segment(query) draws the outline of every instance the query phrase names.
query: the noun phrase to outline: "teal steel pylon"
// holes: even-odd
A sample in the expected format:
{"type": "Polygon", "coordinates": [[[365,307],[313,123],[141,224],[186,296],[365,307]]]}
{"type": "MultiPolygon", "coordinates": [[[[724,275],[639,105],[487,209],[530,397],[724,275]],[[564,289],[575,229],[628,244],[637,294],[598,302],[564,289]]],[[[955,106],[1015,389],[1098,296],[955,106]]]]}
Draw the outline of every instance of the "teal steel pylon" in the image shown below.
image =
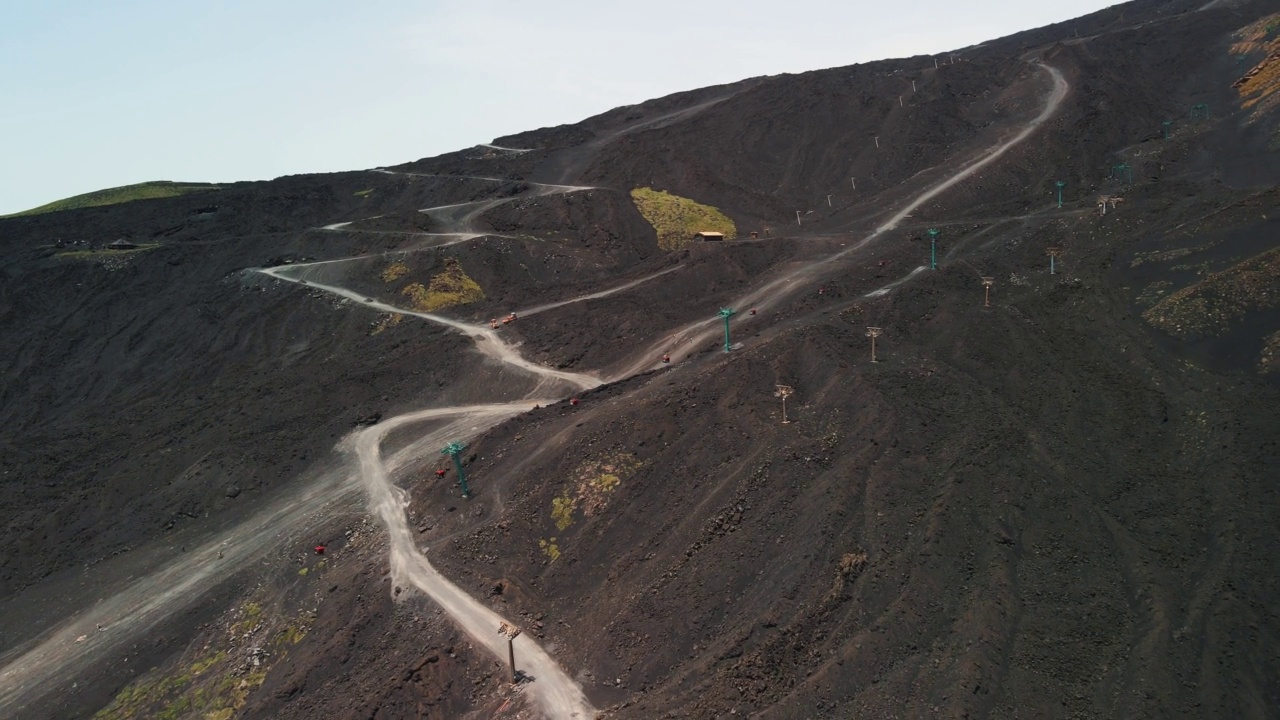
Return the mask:
{"type": "Polygon", "coordinates": [[[1057,192],[1057,201],[1059,209],[1063,207],[1063,188],[1066,183],[1060,180],[1056,182],[1057,192]]]}
{"type": "Polygon", "coordinates": [[[1112,179],[1123,180],[1131,184],[1132,182],[1132,167],[1126,163],[1121,163],[1113,166],[1111,176],[1112,179]]]}
{"type": "Polygon", "coordinates": [[[459,442],[452,442],[443,448],[441,453],[452,457],[458,477],[461,488],[463,498],[469,498],[470,494],[469,489],[466,483],[464,472],[458,455],[465,449],[465,445],[459,442]]]}
{"type": "Polygon", "coordinates": [[[1168,119],[1162,122],[1164,137],[1167,141],[1170,137],[1170,130],[1174,120],[1168,119]]]}
{"type": "Polygon", "coordinates": [[[731,348],[729,322],[729,318],[737,312],[731,308],[720,308],[718,316],[722,318],[724,323],[724,352],[729,353],[731,348]]]}
{"type": "Polygon", "coordinates": [[[1192,107],[1190,113],[1190,117],[1192,121],[1199,119],[1208,120],[1210,116],[1209,105],[1202,103],[1192,107]]]}
{"type": "Polygon", "coordinates": [[[937,266],[936,249],[936,238],[939,233],[937,229],[932,228],[927,231],[930,236],[931,246],[931,261],[930,268],[936,270],[937,266]]]}

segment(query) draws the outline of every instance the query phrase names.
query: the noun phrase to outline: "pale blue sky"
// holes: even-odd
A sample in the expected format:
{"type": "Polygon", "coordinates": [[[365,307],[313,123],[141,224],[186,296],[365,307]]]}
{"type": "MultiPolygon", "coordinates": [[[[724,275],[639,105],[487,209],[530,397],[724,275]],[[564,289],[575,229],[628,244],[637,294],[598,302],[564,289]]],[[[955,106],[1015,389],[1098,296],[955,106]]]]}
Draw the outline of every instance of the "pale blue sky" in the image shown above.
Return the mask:
{"type": "Polygon", "coordinates": [[[82,192],[148,180],[226,181],[270,178],[287,174],[358,169],[408,161],[489,141],[496,136],[578,120],[613,107],[684,90],[751,77],[944,51],[1081,15],[1115,3],[1104,0],[1013,2],[1006,0],[785,0],[648,0],[642,3],[572,0],[461,2],[446,0],[192,2],[148,0],[101,1],[6,0],[0,11],[0,215],[82,192]]]}

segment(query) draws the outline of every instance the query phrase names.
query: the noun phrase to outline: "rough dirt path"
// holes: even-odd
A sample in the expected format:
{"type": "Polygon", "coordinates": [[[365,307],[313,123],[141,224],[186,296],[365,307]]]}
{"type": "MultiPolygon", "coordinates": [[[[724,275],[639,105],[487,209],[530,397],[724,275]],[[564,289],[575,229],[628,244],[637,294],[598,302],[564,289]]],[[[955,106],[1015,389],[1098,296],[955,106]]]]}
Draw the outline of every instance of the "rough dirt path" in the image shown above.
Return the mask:
{"type": "Polygon", "coordinates": [[[483,147],[495,150],[517,154],[521,154],[531,152],[531,149],[525,149],[504,147],[492,144],[482,143],[476,147],[483,147]]]}
{"type": "Polygon", "coordinates": [[[565,148],[542,162],[534,171],[535,177],[562,182],[574,181],[586,170],[602,148],[623,136],[639,131],[659,128],[690,117],[741,92],[747,87],[743,86],[689,107],[679,109],[622,126],[575,147],[565,148]]]}
{"type": "MultiPolygon", "coordinates": [[[[893,230],[919,207],[996,161],[1012,148],[1027,139],[1057,112],[1069,92],[1069,84],[1058,69],[1037,62],[1038,67],[1049,74],[1053,85],[1042,111],[1017,133],[984,152],[981,156],[962,165],[958,171],[930,187],[896,212],[864,238],[825,258],[801,265],[779,275],[767,283],[736,299],[731,306],[765,309],[782,300],[808,280],[830,271],[830,265],[863,248],[886,233],[893,230]]],[[[689,324],[664,337],[636,360],[609,377],[610,382],[661,366],[652,359],[666,353],[675,362],[720,331],[718,318],[713,317],[689,324]]],[[[924,265],[912,270],[909,275],[871,292],[883,294],[924,270],[924,265]]]]}
{"type": "MultiPolygon", "coordinates": [[[[483,605],[440,574],[417,546],[406,516],[408,494],[393,483],[381,456],[381,442],[388,433],[407,424],[460,414],[480,430],[555,399],[507,404],[481,405],[426,410],[399,416],[364,430],[359,434],[356,446],[361,468],[361,479],[369,499],[369,507],[386,526],[390,550],[390,566],[394,582],[412,584],[436,602],[464,631],[501,661],[505,661],[506,638],[497,634],[498,626],[506,620],[483,605]]],[[[539,645],[525,633],[515,639],[517,666],[530,681],[526,686],[550,717],[583,719],[594,717],[594,711],[580,688],[539,645]]],[[[456,427],[450,426],[432,433],[426,438],[441,446],[457,437],[456,427]]]]}
{"type": "Polygon", "coordinates": [[[677,265],[605,290],[564,300],[544,304],[517,311],[517,316],[529,316],[579,302],[603,298],[632,289],[651,280],[682,269],[684,265],[677,265]]]}
{"type": "MultiPolygon", "coordinates": [[[[383,437],[397,427],[435,417],[460,408],[442,408],[398,416],[361,433],[357,445],[361,466],[361,475],[373,509],[387,527],[390,538],[392,573],[397,582],[408,581],[439,603],[467,633],[501,659],[503,648],[495,629],[502,619],[441,576],[414,543],[405,517],[403,492],[394,485],[381,459],[380,444],[383,437]]],[[[1035,132],[1059,108],[1069,89],[1066,80],[1057,69],[1041,65],[1050,74],[1054,85],[1043,111],[1021,130],[916,197],[864,239],[827,258],[786,273],[741,299],[739,303],[766,305],[777,300],[780,287],[798,282],[804,275],[850,254],[895,227],[917,208],[993,162],[1035,132]]],[[[578,686],[533,642],[522,643],[523,654],[533,659],[535,683],[531,686],[543,709],[552,717],[588,717],[592,710],[578,686]]],[[[523,359],[491,330],[424,313],[408,313],[455,328],[470,332],[489,330],[487,334],[475,335],[478,349],[498,359],[550,379],[599,383],[595,378],[543,368],[523,359]]],[[[673,268],[607,291],[525,310],[526,315],[577,301],[606,296],[679,268],[673,268]]],[[[388,312],[399,311],[345,289],[311,282],[316,287],[388,312]]],[[[488,418],[509,417],[510,405],[474,406],[477,413],[496,413],[488,418]]],[[[906,276],[869,293],[868,297],[884,294],[924,270],[922,266],[906,276]]],[[[614,379],[621,379],[647,368],[654,363],[641,360],[614,379]]],[[[291,279],[279,268],[265,272],[281,279],[291,279]]],[[[717,330],[699,332],[699,338],[717,330]]],[[[691,328],[702,328],[707,323],[698,323],[691,328]]]]}
{"type": "MultiPolygon", "coordinates": [[[[302,492],[277,501],[236,528],[175,559],[131,585],[70,618],[26,648],[9,652],[0,671],[0,718],[16,714],[53,688],[69,683],[90,666],[177,611],[190,606],[207,590],[285,541],[289,534],[314,525],[338,507],[349,508],[357,490],[346,468],[337,468],[305,484],[302,492]]],[[[480,645],[490,648],[501,661],[506,653],[491,634],[502,620],[443,578],[411,543],[393,542],[400,537],[394,518],[407,528],[402,505],[386,502],[403,494],[392,483],[378,449],[383,436],[396,427],[429,419],[458,418],[430,435],[450,440],[471,437],[499,422],[529,409],[535,401],[514,404],[441,408],[401,415],[349,437],[361,461],[361,478],[372,506],[391,534],[393,565],[403,570],[399,575],[439,602],[480,645]]],[[[588,389],[602,384],[596,377],[546,368],[526,360],[492,329],[433,314],[417,312],[370,300],[350,290],[304,279],[314,267],[352,260],[348,258],[258,270],[279,279],[312,287],[381,311],[413,315],[471,336],[481,354],[544,379],[554,389],[588,389]]],[[[515,642],[539,703],[551,717],[590,717],[593,712],[577,685],[531,639],[522,635],[515,642]]],[[[462,237],[468,233],[440,233],[462,237]]],[[[569,192],[583,188],[565,186],[569,192]]],[[[598,292],[580,299],[602,296],[598,292]]]]}
{"type": "Polygon", "coordinates": [[[229,532],[209,540],[168,561],[112,595],[107,596],[42,636],[35,645],[8,655],[0,669],[0,717],[12,717],[52,690],[69,684],[102,659],[156,626],[160,621],[198,602],[207,591],[270,552],[271,548],[290,543],[295,535],[319,524],[335,512],[349,512],[358,506],[358,489],[344,467],[326,472],[300,485],[299,493],[279,498],[229,532]]]}
{"type": "MultiPolygon", "coordinates": [[[[309,488],[305,497],[291,497],[272,512],[263,512],[223,540],[212,541],[117,595],[103,601],[59,627],[35,647],[0,670],[0,711],[20,710],[24,698],[62,682],[103,654],[196,598],[202,590],[245,562],[250,548],[262,548],[266,534],[298,526],[312,513],[327,506],[350,489],[343,473],[335,473],[328,481],[309,488]],[[87,632],[105,620],[106,632],[87,632]]],[[[360,465],[360,478],[372,509],[387,527],[394,582],[413,584],[438,603],[478,643],[505,661],[504,647],[496,631],[501,618],[440,575],[413,542],[405,514],[406,494],[391,481],[393,471],[382,459],[380,443],[394,429],[425,420],[453,417],[455,421],[427,435],[441,442],[470,436],[537,403],[528,399],[520,403],[436,408],[400,415],[351,436],[360,465]]],[[[1069,87],[1058,70],[1041,64],[1055,83],[1044,110],[1021,130],[919,195],[865,238],[828,258],[793,269],[738,299],[736,305],[766,307],[784,297],[795,285],[896,227],[913,210],[988,165],[1036,131],[1060,107],[1069,87]]],[[[534,374],[551,386],[589,388],[602,384],[595,376],[554,370],[528,361],[490,329],[434,314],[414,312],[369,299],[348,289],[306,280],[307,271],[320,263],[259,270],[283,281],[301,283],[381,311],[407,314],[463,332],[475,340],[477,349],[490,358],[534,374]]],[[[595,713],[578,686],[527,634],[516,639],[520,663],[533,681],[528,686],[545,713],[551,717],[586,718],[595,713]]],[[[471,219],[490,207],[515,198],[440,206],[422,211],[450,224],[457,235],[468,234],[471,219]]],[[[686,325],[663,339],[661,346],[690,346],[718,331],[711,320],[686,325]]],[[[525,314],[622,291],[658,275],[651,275],[607,291],[525,310],[525,314]]],[[[651,350],[612,377],[615,381],[650,368],[651,350]]],[[[537,193],[574,192],[588,187],[542,184],[537,193]]],[[[919,269],[867,295],[883,294],[924,270],[919,269]]]]}
{"type": "MultiPolygon", "coordinates": [[[[455,424],[435,431],[417,444],[433,438],[438,445],[473,435],[501,421],[532,408],[536,404],[554,402],[546,399],[507,404],[435,408],[396,416],[357,433],[354,445],[360,462],[360,478],[369,499],[369,508],[383,523],[388,532],[391,572],[395,585],[412,584],[433,600],[480,646],[488,649],[501,663],[505,658],[505,648],[497,629],[505,620],[442,576],[415,543],[406,518],[407,494],[395,484],[381,455],[381,443],[388,433],[400,427],[437,418],[460,415],[475,423],[471,432],[460,432],[455,424]]],[[[489,327],[475,325],[439,315],[404,310],[340,287],[305,278],[314,263],[265,269],[259,271],[281,280],[300,283],[378,310],[415,316],[467,334],[481,353],[502,363],[517,367],[562,390],[566,384],[582,390],[601,385],[601,381],[593,376],[556,370],[529,362],[489,327]]],[[[530,682],[527,686],[544,713],[553,718],[591,718],[596,713],[577,684],[529,635],[520,635],[515,641],[519,654],[518,665],[530,682]]],[[[509,199],[450,205],[445,208],[476,206],[470,213],[444,216],[453,225],[468,226],[473,216],[509,199]]],[[[653,275],[604,292],[560,302],[557,306],[602,296],[634,286],[657,275],[653,275]]],[[[541,185],[539,194],[550,194],[560,187],[571,193],[584,187],[541,185]]],[[[421,212],[432,212],[442,208],[429,208],[421,212]]]]}
{"type": "Polygon", "coordinates": [[[580,389],[591,389],[603,383],[591,375],[562,371],[536,364],[526,359],[502,338],[498,332],[487,326],[467,323],[441,315],[410,310],[368,298],[362,294],[340,287],[306,279],[306,271],[312,264],[284,266],[258,270],[262,273],[289,282],[302,284],[343,298],[352,302],[384,312],[414,316],[459,331],[472,338],[481,353],[500,362],[514,366],[539,377],[562,381],[580,389]],[[294,271],[301,271],[295,276],[294,271]]]}

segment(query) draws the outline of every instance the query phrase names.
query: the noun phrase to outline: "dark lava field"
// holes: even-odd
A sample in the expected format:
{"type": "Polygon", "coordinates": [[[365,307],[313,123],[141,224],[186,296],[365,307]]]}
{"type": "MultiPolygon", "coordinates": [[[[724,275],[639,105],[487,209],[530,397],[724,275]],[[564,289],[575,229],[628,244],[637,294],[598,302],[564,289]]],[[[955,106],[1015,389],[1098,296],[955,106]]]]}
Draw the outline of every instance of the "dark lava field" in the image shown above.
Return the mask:
{"type": "Polygon", "coordinates": [[[693,90],[395,167],[233,184],[175,197],[0,219],[0,717],[11,718],[1137,718],[1280,718],[1280,7],[1263,0],[1142,0],[969,48],[693,90]],[[634,188],[653,188],[717,209],[737,226],[737,240],[667,244],[632,200],[634,188]],[[512,684],[497,618],[520,627],[512,684]],[[447,443],[456,442],[471,497],[464,498],[447,443]]]}

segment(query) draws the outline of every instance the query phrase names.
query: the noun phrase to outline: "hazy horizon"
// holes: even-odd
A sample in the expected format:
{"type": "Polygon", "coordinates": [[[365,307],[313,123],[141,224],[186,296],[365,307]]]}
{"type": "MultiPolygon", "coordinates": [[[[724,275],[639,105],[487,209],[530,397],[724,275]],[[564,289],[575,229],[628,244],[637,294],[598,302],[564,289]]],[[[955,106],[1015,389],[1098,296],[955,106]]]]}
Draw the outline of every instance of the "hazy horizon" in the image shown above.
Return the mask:
{"type": "Polygon", "coordinates": [[[878,3],[792,2],[780,13],[776,3],[747,0],[725,10],[721,3],[656,1],[640,12],[576,0],[540,5],[503,1],[481,7],[459,2],[414,3],[392,0],[370,9],[347,3],[235,2],[186,7],[149,0],[124,1],[108,8],[68,1],[0,9],[0,92],[8,101],[0,123],[4,164],[0,174],[0,215],[86,192],[152,180],[223,182],[368,168],[437,155],[527,130],[573,122],[618,107],[677,92],[759,76],[792,73],[884,59],[945,52],[1096,11],[1115,2],[1081,0],[1045,7],[980,0],[964,4],[920,0],[909,13],[878,3]]]}

